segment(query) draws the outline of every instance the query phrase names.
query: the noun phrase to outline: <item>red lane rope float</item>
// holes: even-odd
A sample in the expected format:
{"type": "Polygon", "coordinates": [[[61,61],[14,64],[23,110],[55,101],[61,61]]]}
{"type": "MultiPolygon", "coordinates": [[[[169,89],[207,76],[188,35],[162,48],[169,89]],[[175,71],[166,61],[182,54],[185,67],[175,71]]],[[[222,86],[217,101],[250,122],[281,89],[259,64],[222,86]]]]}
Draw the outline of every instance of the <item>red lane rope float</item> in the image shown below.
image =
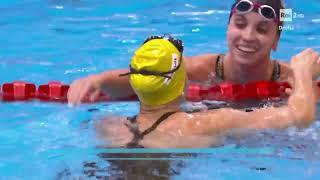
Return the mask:
{"type": "Polygon", "coordinates": [[[12,83],[6,83],[2,85],[2,100],[5,101],[24,100],[28,100],[34,98],[36,95],[36,87],[34,84],[28,83],[21,81],[15,81],[12,83]]]}
{"type": "MultiPolygon", "coordinates": [[[[69,85],[63,84],[58,81],[52,81],[47,84],[38,85],[38,89],[34,84],[26,82],[20,81],[15,81],[11,83],[6,83],[2,85],[1,92],[0,96],[2,101],[6,102],[15,101],[24,101],[28,100],[37,99],[41,101],[62,102],[67,102],[67,94],[69,89],[69,85]]],[[[137,100],[136,95],[132,96],[120,98],[112,98],[109,96],[104,94],[100,94],[98,101],[120,101],[137,100]]],[[[84,102],[90,102],[88,97],[86,97],[84,102]]]]}
{"type": "Polygon", "coordinates": [[[63,101],[61,102],[67,101],[67,94],[69,87],[68,85],[65,85],[60,82],[54,81],[52,81],[47,84],[43,85],[39,85],[39,86],[36,93],[36,97],[41,100],[44,101],[63,101]]]}
{"type": "Polygon", "coordinates": [[[289,83],[283,82],[279,83],[267,81],[259,81],[257,82],[244,84],[240,84],[224,83],[214,86],[207,87],[203,87],[198,85],[188,85],[188,92],[186,98],[190,101],[212,100],[225,101],[238,101],[248,99],[263,99],[276,97],[280,97],[285,95],[285,89],[290,87],[289,83]]]}
{"type": "MultiPolygon", "coordinates": [[[[254,83],[240,84],[224,83],[217,85],[207,87],[193,84],[190,84],[187,89],[187,93],[186,98],[189,101],[215,100],[222,101],[238,101],[248,99],[263,99],[276,97],[280,97],[285,95],[285,89],[291,86],[286,82],[281,82],[259,81],[254,83]]],[[[27,100],[36,99],[43,101],[66,102],[67,100],[67,93],[70,86],[57,81],[50,82],[47,84],[39,85],[38,88],[34,84],[26,82],[20,81],[15,81],[11,83],[6,83],[2,85],[1,97],[2,101],[8,102],[9,101],[23,101],[27,100]]],[[[120,101],[137,100],[136,96],[125,97],[121,98],[112,98],[109,96],[104,94],[100,94],[98,101],[120,101]]],[[[86,98],[85,102],[90,102],[88,98],[86,98]]],[[[318,87],[320,87],[320,82],[317,82],[318,87]]]]}

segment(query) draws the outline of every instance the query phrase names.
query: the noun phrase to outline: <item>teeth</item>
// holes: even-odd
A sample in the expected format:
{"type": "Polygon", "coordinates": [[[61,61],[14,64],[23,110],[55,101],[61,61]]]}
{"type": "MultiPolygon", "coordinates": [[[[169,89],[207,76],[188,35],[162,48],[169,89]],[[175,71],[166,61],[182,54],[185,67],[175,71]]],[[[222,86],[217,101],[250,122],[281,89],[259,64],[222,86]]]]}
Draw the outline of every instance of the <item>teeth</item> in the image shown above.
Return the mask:
{"type": "Polygon", "coordinates": [[[240,50],[245,52],[252,53],[256,52],[256,49],[254,48],[243,46],[238,46],[238,50],[239,48],[240,50]]]}

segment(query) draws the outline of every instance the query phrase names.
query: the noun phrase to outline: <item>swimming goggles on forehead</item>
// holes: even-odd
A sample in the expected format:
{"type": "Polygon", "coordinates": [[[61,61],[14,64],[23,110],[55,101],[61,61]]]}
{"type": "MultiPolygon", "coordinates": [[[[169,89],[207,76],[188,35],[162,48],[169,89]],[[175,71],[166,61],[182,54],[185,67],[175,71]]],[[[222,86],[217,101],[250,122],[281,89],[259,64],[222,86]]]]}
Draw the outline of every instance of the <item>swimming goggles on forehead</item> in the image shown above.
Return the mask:
{"type": "Polygon", "coordinates": [[[178,70],[180,68],[182,60],[182,55],[184,47],[183,44],[182,40],[174,38],[170,35],[164,35],[160,36],[151,36],[146,39],[143,43],[144,44],[152,40],[157,39],[165,39],[172,43],[178,50],[181,54],[179,62],[179,64],[173,69],[165,72],[153,71],[148,70],[144,69],[137,70],[135,69],[130,65],[129,66],[129,72],[127,73],[121,74],[118,76],[126,76],[132,74],[152,75],[156,76],[160,76],[171,79],[171,74],[178,70]]]}
{"type": "Polygon", "coordinates": [[[273,7],[272,7],[268,5],[264,5],[250,1],[251,0],[241,0],[237,3],[236,3],[232,10],[231,15],[231,17],[234,13],[241,14],[245,14],[253,11],[253,10],[257,12],[263,17],[268,20],[274,20],[277,24],[278,22],[276,12],[273,7]]]}

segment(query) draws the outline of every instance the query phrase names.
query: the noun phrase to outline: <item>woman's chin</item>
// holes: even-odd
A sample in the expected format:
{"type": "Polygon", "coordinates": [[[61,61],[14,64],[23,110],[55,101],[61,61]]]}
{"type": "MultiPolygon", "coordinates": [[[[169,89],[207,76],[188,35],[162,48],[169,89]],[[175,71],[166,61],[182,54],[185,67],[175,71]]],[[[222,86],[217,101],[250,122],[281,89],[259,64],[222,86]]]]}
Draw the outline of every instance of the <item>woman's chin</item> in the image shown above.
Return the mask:
{"type": "Polygon", "coordinates": [[[251,57],[250,58],[246,57],[236,56],[234,60],[232,60],[238,64],[244,65],[248,65],[252,66],[250,65],[254,65],[260,62],[257,61],[259,60],[256,60],[251,57]]]}
{"type": "Polygon", "coordinates": [[[255,58],[257,54],[258,53],[248,53],[242,52],[238,50],[235,50],[238,52],[235,52],[233,57],[234,57],[233,61],[239,63],[239,64],[248,65],[253,65],[257,63],[259,63],[259,62],[258,58],[255,58]]]}

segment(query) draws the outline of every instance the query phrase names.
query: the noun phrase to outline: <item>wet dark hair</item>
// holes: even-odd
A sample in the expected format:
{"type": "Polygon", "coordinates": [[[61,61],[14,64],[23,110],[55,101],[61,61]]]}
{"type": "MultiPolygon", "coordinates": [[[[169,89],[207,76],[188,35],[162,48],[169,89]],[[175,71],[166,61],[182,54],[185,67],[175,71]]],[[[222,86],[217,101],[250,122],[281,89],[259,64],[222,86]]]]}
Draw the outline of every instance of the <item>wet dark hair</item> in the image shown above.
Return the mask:
{"type": "MultiPolygon", "coordinates": [[[[279,22],[278,26],[283,26],[283,21],[280,21],[280,9],[284,9],[284,7],[283,0],[251,0],[249,1],[255,2],[261,4],[268,5],[274,8],[274,9],[276,13],[278,22],[279,22]]],[[[241,0],[235,0],[234,4],[232,5],[231,10],[235,7],[234,6],[241,0]]],[[[278,35],[280,38],[281,32],[281,28],[278,27],[278,35]]],[[[229,22],[227,23],[230,23],[231,16],[231,12],[230,10],[229,22]]]]}

